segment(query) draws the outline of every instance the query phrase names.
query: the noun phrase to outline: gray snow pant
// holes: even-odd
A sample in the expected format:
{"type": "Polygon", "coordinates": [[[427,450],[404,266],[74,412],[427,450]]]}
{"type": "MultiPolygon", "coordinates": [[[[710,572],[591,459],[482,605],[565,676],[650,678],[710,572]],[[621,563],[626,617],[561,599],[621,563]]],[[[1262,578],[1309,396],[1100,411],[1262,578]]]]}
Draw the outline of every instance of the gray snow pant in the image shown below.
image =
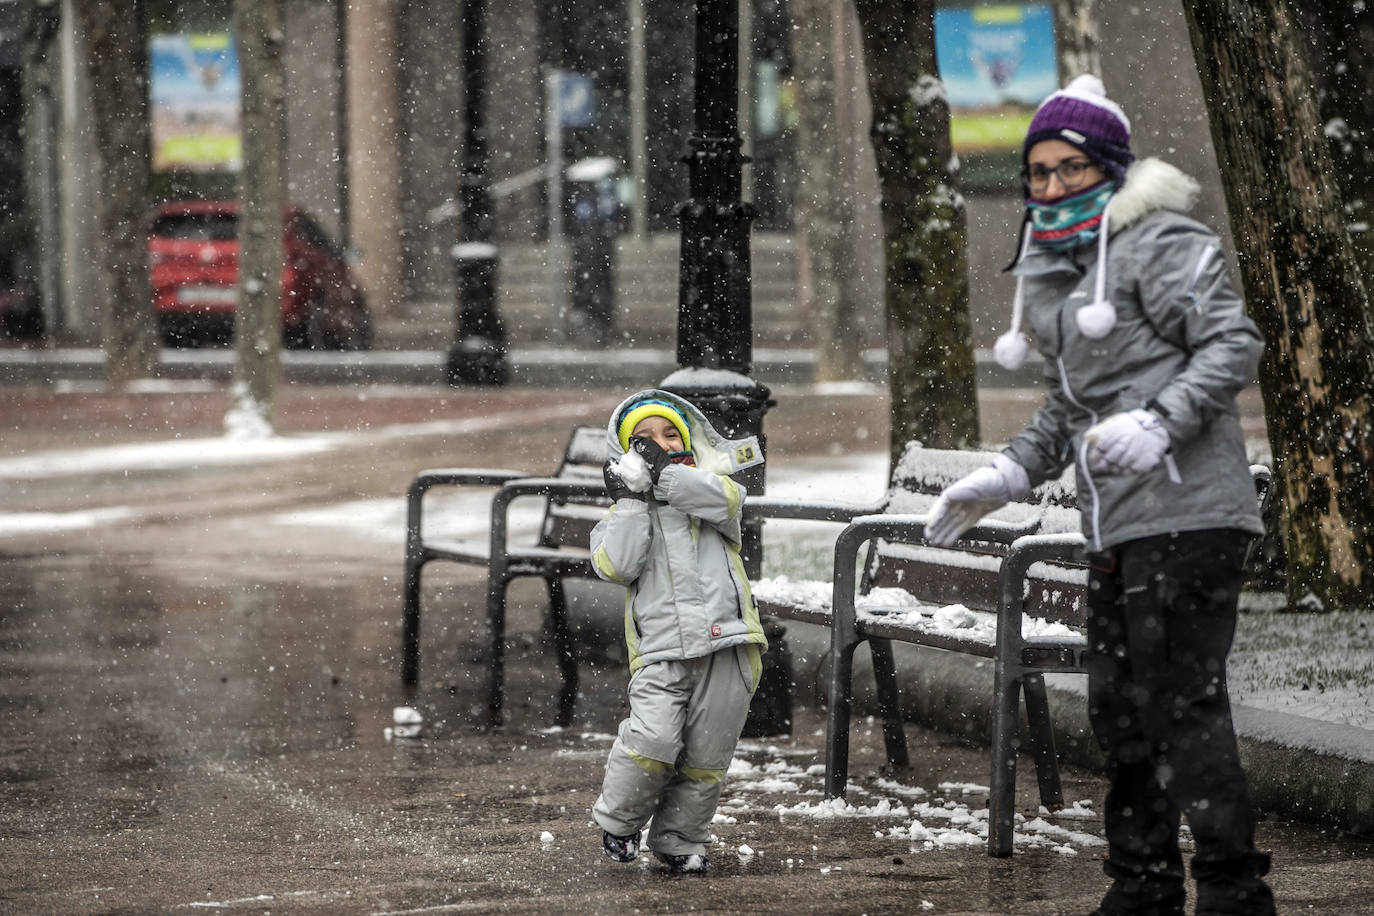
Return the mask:
{"type": "Polygon", "coordinates": [[[673,855],[705,854],[710,837],[709,827],[722,789],[723,780],[748,713],[751,696],[756,684],[747,646],[736,646],[700,658],[652,663],[635,672],[629,684],[630,715],[621,724],[606,764],[602,792],[593,808],[593,816],[602,829],[617,836],[635,835],[652,818],[647,845],[657,853],[673,855]]]}

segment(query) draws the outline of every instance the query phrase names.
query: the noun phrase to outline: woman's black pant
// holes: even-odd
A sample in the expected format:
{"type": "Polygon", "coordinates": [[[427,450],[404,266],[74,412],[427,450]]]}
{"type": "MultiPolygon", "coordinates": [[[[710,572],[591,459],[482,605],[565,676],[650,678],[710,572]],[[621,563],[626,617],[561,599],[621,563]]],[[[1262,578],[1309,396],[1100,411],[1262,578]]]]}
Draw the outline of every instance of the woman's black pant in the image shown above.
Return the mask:
{"type": "Polygon", "coordinates": [[[1143,537],[1094,556],[1089,575],[1089,711],[1096,738],[1107,756],[1108,793],[1104,813],[1109,856],[1104,868],[1120,887],[1138,887],[1152,899],[1177,896],[1181,904],[1184,873],[1178,838],[1180,815],[1186,817],[1197,847],[1191,866],[1198,885],[1198,911],[1272,914],[1273,898],[1261,878],[1268,870],[1269,859],[1254,849],[1254,813],[1239,760],[1226,686],[1226,658],[1233,642],[1245,552],[1251,535],[1228,528],[1143,537]]]}

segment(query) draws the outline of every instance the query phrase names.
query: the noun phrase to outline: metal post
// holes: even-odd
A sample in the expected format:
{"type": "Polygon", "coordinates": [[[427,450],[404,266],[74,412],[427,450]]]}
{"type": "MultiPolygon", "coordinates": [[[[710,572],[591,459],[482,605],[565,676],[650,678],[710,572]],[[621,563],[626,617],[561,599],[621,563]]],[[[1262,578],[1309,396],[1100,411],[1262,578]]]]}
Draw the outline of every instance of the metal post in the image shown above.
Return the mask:
{"type": "Polygon", "coordinates": [[[556,69],[546,72],[544,84],[545,102],[546,188],[547,235],[546,258],[552,307],[551,326],[554,340],[562,344],[567,338],[569,253],[564,227],[563,151],[561,97],[563,71],[556,69]]]}
{"type": "MultiPolygon", "coordinates": [[[[695,122],[687,153],[690,199],[680,208],[681,250],[677,353],[679,369],[662,384],[698,405],[725,436],[756,435],[765,447],[762,425],[764,413],[773,405],[768,388],[749,377],[752,367],[751,271],[749,237],[753,206],[741,200],[743,155],[738,127],[738,41],[740,0],[696,0],[695,122]]],[[[744,557],[749,575],[758,576],[761,563],[761,522],[753,522],[744,531],[744,557]]],[[[762,493],[766,482],[763,464],[740,473],[740,482],[752,493],[762,493]]]]}
{"type": "Polygon", "coordinates": [[[458,243],[452,249],[457,285],[456,339],[448,354],[447,376],[450,384],[504,385],[509,375],[504,324],[496,311],[495,292],[499,254],[491,239],[493,221],[491,199],[487,181],[487,142],[485,120],[485,0],[462,0],[463,49],[462,60],[465,93],[463,158],[459,194],[461,208],[458,243]]]}

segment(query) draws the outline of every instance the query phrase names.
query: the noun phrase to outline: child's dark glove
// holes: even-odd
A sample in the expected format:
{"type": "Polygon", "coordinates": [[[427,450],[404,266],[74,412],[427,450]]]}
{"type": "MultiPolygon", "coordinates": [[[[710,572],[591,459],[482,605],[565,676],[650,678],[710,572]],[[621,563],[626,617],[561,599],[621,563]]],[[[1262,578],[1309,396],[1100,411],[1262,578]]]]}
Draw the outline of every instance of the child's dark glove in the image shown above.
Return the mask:
{"type": "Polygon", "coordinates": [[[629,441],[630,448],[643,459],[648,469],[653,483],[657,486],[663,469],[671,465],[671,459],[668,453],[654,441],[645,437],[630,436],[629,441]]]}
{"type": "Polygon", "coordinates": [[[642,501],[646,500],[644,494],[632,491],[615,469],[616,459],[607,461],[603,467],[603,477],[608,495],[613,501],[625,498],[637,499],[642,501]]]}

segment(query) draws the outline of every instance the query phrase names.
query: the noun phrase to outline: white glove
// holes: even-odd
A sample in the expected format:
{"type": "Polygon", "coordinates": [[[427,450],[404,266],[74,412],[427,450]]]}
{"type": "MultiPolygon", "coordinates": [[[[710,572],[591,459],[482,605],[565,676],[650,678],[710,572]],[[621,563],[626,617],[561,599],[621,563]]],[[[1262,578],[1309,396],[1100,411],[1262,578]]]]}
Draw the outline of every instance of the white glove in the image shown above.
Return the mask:
{"type": "Polygon", "coordinates": [[[1171,445],[1170,437],[1156,414],[1144,409],[1135,409],[1128,412],[1117,413],[1089,428],[1083,436],[1088,450],[1088,464],[1090,469],[1119,473],[1143,473],[1159,465],[1171,445]]]}
{"type": "Polygon", "coordinates": [[[948,546],[986,514],[995,510],[1009,501],[1026,495],[1030,490],[1028,477],[1023,467],[1004,455],[998,455],[991,466],[980,468],[952,484],[942,492],[933,509],[925,529],[926,541],[937,546],[948,546]]]}

